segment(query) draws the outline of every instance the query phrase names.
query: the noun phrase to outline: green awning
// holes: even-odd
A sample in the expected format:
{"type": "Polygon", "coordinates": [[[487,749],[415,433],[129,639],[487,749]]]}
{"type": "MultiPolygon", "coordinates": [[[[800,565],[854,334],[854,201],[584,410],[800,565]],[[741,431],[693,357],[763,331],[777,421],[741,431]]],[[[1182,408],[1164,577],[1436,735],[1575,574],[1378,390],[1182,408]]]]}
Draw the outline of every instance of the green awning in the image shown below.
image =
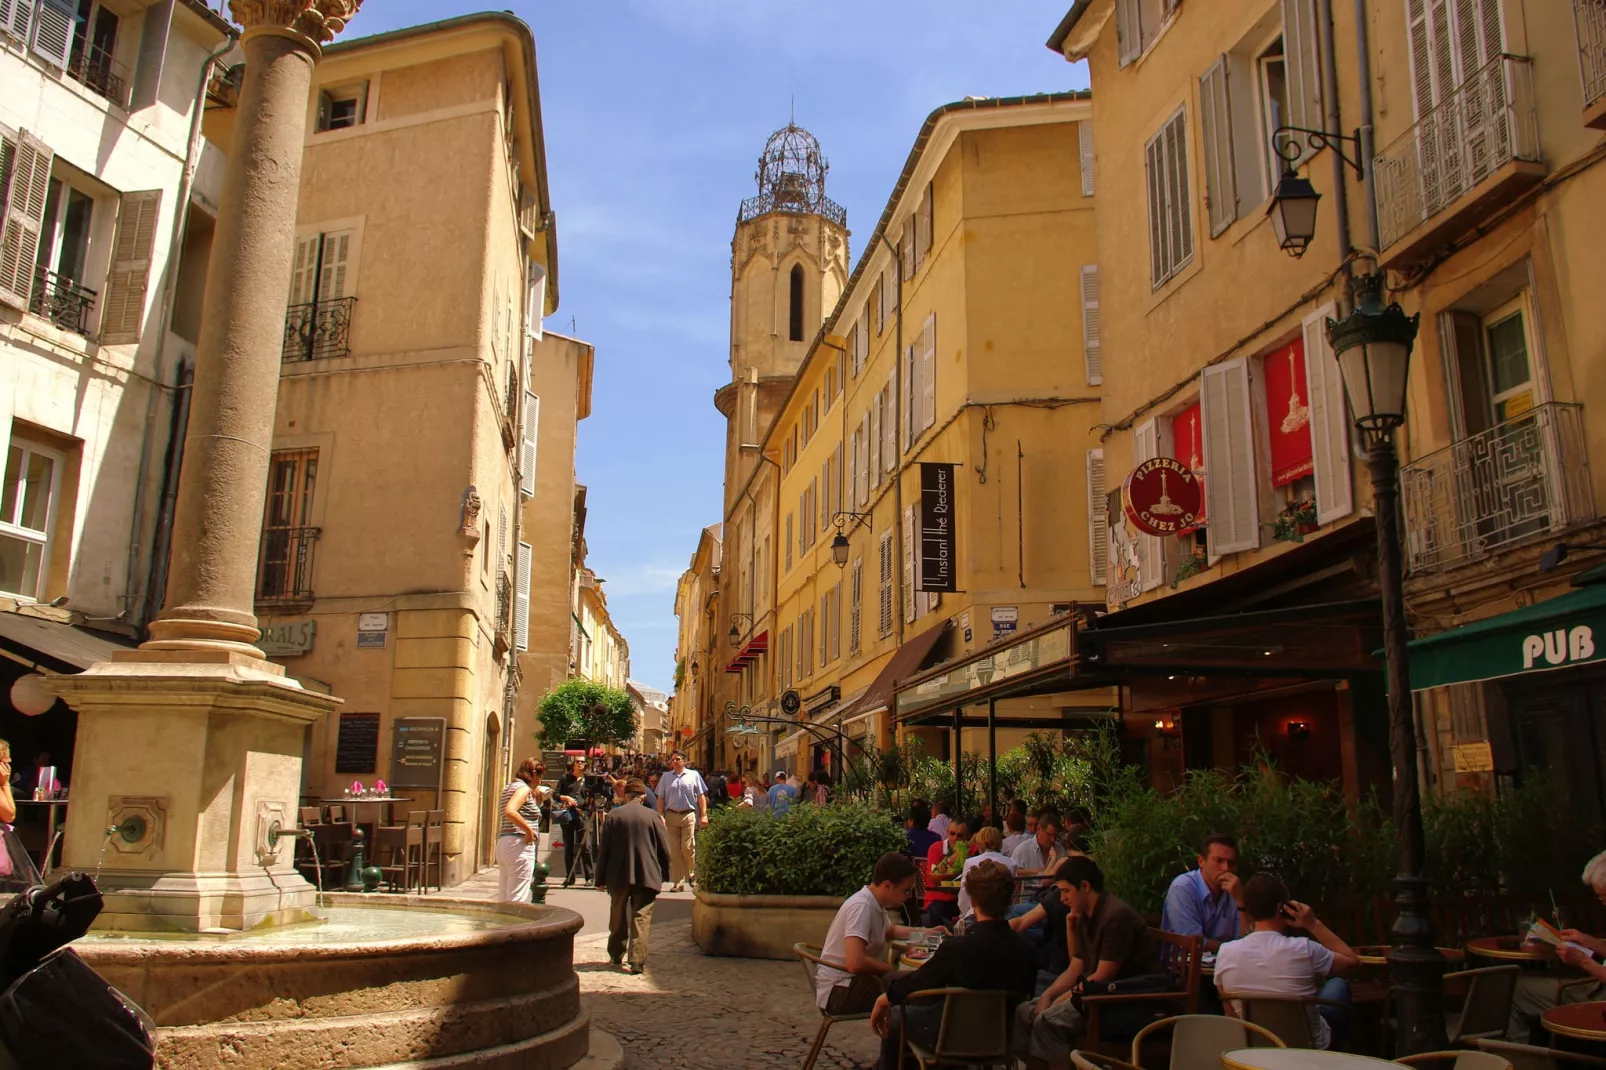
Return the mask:
{"type": "Polygon", "coordinates": [[[1572,667],[1606,659],[1606,584],[1593,584],[1536,604],[1410,642],[1412,691],[1572,667]]]}

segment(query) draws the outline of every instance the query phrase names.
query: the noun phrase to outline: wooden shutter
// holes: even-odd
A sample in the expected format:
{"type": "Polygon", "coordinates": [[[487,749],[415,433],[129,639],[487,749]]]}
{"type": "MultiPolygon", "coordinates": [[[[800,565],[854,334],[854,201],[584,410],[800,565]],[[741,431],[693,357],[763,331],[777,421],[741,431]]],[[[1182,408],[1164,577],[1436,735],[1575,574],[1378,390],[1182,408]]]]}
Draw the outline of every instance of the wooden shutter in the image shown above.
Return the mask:
{"type": "MultiPolygon", "coordinates": [[[[352,231],[347,230],[324,234],[320,269],[321,275],[318,291],[319,301],[331,301],[347,295],[347,272],[352,241],[352,231]]],[[[510,302],[503,305],[504,313],[510,315],[512,310],[510,302]]],[[[496,326],[500,330],[504,325],[499,321],[496,326]]]]}
{"type": "Polygon", "coordinates": [[[1216,236],[1237,218],[1239,197],[1237,193],[1230,99],[1228,56],[1223,53],[1200,79],[1200,104],[1203,156],[1210,234],[1216,236]]]}
{"type": "Polygon", "coordinates": [[[529,623],[531,592],[531,571],[533,560],[532,544],[520,542],[517,548],[517,562],[516,591],[514,609],[514,627],[515,649],[526,652],[529,648],[529,623]]]}
{"type": "MultiPolygon", "coordinates": [[[[1140,590],[1145,591],[1158,587],[1164,581],[1164,548],[1159,536],[1140,533],[1137,537],[1140,590]]],[[[1158,423],[1151,419],[1134,427],[1134,466],[1160,455],[1158,423]]]]}
{"type": "Polygon", "coordinates": [[[917,214],[916,253],[917,259],[923,262],[929,257],[933,242],[933,223],[934,219],[933,196],[933,185],[929,181],[917,214]]]}
{"type": "Polygon", "coordinates": [[[316,234],[297,240],[293,260],[289,304],[293,306],[310,303],[313,299],[314,283],[318,269],[318,259],[320,236],[316,234]]]}
{"type": "Polygon", "coordinates": [[[918,387],[916,361],[915,357],[916,347],[913,341],[905,346],[902,363],[902,387],[900,397],[903,436],[902,445],[904,452],[908,450],[915,437],[915,419],[918,387]]]}
{"type": "Polygon", "coordinates": [[[862,622],[863,562],[861,557],[853,560],[850,570],[849,637],[849,655],[857,654],[860,650],[862,642],[862,622]]]}
{"type": "Polygon", "coordinates": [[[903,547],[902,574],[902,592],[903,618],[906,623],[913,622],[916,618],[915,582],[917,577],[916,508],[913,504],[905,506],[902,517],[902,543],[903,547]]]}
{"type": "Polygon", "coordinates": [[[935,312],[926,317],[922,334],[923,346],[920,355],[920,381],[921,385],[920,406],[920,428],[921,432],[934,426],[936,411],[935,399],[936,379],[936,340],[935,312]]]}
{"type": "Polygon", "coordinates": [[[541,265],[531,263],[530,268],[530,277],[527,283],[527,299],[525,332],[531,338],[539,342],[543,337],[543,326],[547,272],[541,265]]]}
{"type": "Polygon", "coordinates": [[[867,307],[857,324],[860,333],[859,360],[858,372],[862,372],[868,361],[869,353],[870,327],[870,312],[867,307]]]}
{"type": "Polygon", "coordinates": [[[129,111],[136,111],[153,105],[157,99],[167,52],[175,0],[159,0],[146,9],[143,17],[140,46],[134,76],[129,111]]]}
{"type": "Polygon", "coordinates": [[[162,190],[151,190],[122,194],[113,254],[113,265],[106,293],[102,326],[102,341],[108,344],[137,342],[140,337],[151,273],[153,249],[159,214],[162,190]]]}
{"type": "Polygon", "coordinates": [[[1315,0],[1281,0],[1287,93],[1289,114],[1283,121],[1284,125],[1313,129],[1326,129],[1322,108],[1320,84],[1319,35],[1315,0]]]}
{"type": "Polygon", "coordinates": [[[861,428],[855,427],[851,433],[847,458],[846,485],[847,508],[851,510],[857,507],[859,498],[859,485],[860,473],[859,460],[861,437],[861,428]]]}
{"type": "Polygon", "coordinates": [[[54,153],[42,142],[23,130],[18,137],[10,153],[9,181],[4,192],[4,216],[0,223],[0,301],[25,311],[29,304],[54,153]]]}
{"type": "Polygon", "coordinates": [[[1118,42],[1118,65],[1124,66],[1137,59],[1142,53],[1142,44],[1139,20],[1139,0],[1116,0],[1116,23],[1118,42]]]}
{"type": "Polygon", "coordinates": [[[788,514],[785,519],[783,544],[784,548],[784,567],[787,572],[791,571],[793,560],[793,542],[794,520],[793,514],[788,514]]]}
{"type": "Polygon", "coordinates": [[[540,399],[534,392],[525,391],[525,404],[523,418],[521,459],[520,466],[521,492],[526,498],[535,494],[540,399]]]}
{"type": "Polygon", "coordinates": [[[1108,502],[1102,448],[1088,450],[1086,456],[1087,506],[1089,529],[1089,549],[1090,583],[1095,586],[1102,586],[1106,584],[1109,519],[1107,515],[1108,502]]]}
{"type": "Polygon", "coordinates": [[[1102,364],[1100,336],[1099,287],[1097,265],[1083,265],[1080,270],[1080,279],[1086,384],[1095,386],[1102,384],[1102,364]]]}
{"type": "Polygon", "coordinates": [[[894,477],[898,469],[897,416],[895,409],[896,395],[896,372],[891,372],[888,378],[888,384],[884,391],[884,409],[882,415],[882,473],[889,478],[894,477]]]}
{"type": "Polygon", "coordinates": [[[5,32],[19,41],[27,41],[31,18],[33,0],[0,0],[0,32],[5,32]]]}
{"type": "Polygon", "coordinates": [[[1335,306],[1329,302],[1305,319],[1303,325],[1303,346],[1310,418],[1309,422],[1318,522],[1324,525],[1354,512],[1354,498],[1350,459],[1350,422],[1347,411],[1340,370],[1326,335],[1325,322],[1327,317],[1335,315],[1335,306]]]}
{"type": "Polygon", "coordinates": [[[1171,229],[1173,255],[1172,272],[1178,270],[1192,259],[1193,251],[1193,237],[1191,229],[1191,198],[1187,158],[1186,121],[1185,109],[1179,108],[1172,120],[1166,125],[1165,136],[1168,177],[1168,221],[1171,229]]]}
{"type": "Polygon", "coordinates": [[[874,397],[867,415],[868,425],[868,436],[866,446],[866,477],[871,487],[878,487],[881,483],[883,468],[881,462],[881,426],[882,394],[879,390],[874,397]]]}
{"type": "Polygon", "coordinates": [[[497,547],[497,571],[504,576],[507,570],[508,552],[508,517],[505,505],[499,504],[499,521],[497,547]]]}
{"type": "Polygon", "coordinates": [[[31,50],[40,58],[59,69],[65,69],[69,59],[76,20],[76,4],[71,0],[43,0],[37,11],[31,50]]]}
{"type": "Polygon", "coordinates": [[[1201,417],[1205,456],[1207,509],[1207,539],[1211,556],[1257,548],[1260,544],[1258,478],[1253,440],[1254,432],[1247,361],[1240,358],[1207,367],[1201,373],[1201,417]]]}
{"type": "Polygon", "coordinates": [[[1157,290],[1168,277],[1164,219],[1164,168],[1161,135],[1158,134],[1145,145],[1145,171],[1151,265],[1151,287],[1157,290]]]}
{"type": "Polygon", "coordinates": [[[916,269],[915,236],[915,223],[913,214],[905,220],[901,229],[899,246],[902,277],[905,280],[911,279],[916,269]]]}
{"type": "Polygon", "coordinates": [[[1091,120],[1084,120],[1078,123],[1079,154],[1082,196],[1094,196],[1094,144],[1093,125],[1091,120]]]}

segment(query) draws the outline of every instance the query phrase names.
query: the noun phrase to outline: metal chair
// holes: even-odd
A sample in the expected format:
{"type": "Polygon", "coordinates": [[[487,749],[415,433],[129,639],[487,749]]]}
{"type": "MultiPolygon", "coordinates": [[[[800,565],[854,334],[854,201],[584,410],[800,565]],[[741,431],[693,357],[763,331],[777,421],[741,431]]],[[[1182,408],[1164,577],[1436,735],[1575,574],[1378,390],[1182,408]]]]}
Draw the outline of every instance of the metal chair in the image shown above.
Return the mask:
{"type": "Polygon", "coordinates": [[[1212,1014],[1192,1014],[1169,1017],[1145,1026],[1133,1039],[1130,1062],[1141,1069],[1143,1065],[1141,1054],[1144,1042],[1156,1036],[1163,1030],[1170,1029],[1169,1070],[1219,1070],[1221,1052],[1250,1046],[1287,1047],[1280,1038],[1269,1030],[1254,1023],[1212,1014]]]}
{"type": "Polygon", "coordinates": [[[1515,1070],[1578,1070],[1606,1068],[1606,1057],[1561,1051],[1525,1044],[1520,1044],[1498,1039],[1477,1039],[1476,1044],[1478,1049],[1505,1058],[1515,1070]]]}
{"type": "Polygon", "coordinates": [[[1441,1070],[1513,1070],[1512,1064],[1500,1055],[1481,1051],[1460,1050],[1424,1053],[1400,1057],[1393,1061],[1402,1065],[1435,1067],[1441,1070]]]}
{"type": "Polygon", "coordinates": [[[1447,973],[1443,977],[1447,986],[1463,982],[1467,985],[1462,1010],[1446,1014],[1448,1042],[1452,1045],[1461,1045],[1474,1040],[1485,1038],[1495,1039],[1504,1037],[1508,1026],[1515,992],[1520,974],[1520,968],[1516,963],[1447,973]]]}
{"type": "MultiPolygon", "coordinates": [[[[817,1002],[817,972],[820,965],[847,972],[844,964],[826,960],[820,957],[821,948],[800,942],[793,945],[794,952],[802,963],[807,977],[811,1002],[817,1002]]],[[[822,1019],[821,1024],[802,1066],[802,1070],[811,1070],[822,1048],[831,1025],[837,1022],[869,1020],[870,1011],[840,1014],[834,1014],[818,1007],[822,1019]]]]}
{"type": "Polygon", "coordinates": [[[1007,1066],[1011,1061],[1009,1041],[1010,1021],[1008,994],[1001,990],[977,990],[962,988],[942,988],[911,993],[908,1002],[942,997],[943,1008],[935,1047],[928,1048],[909,1040],[905,1028],[900,1025],[900,1047],[914,1057],[921,1070],[941,1065],[958,1066],[1007,1066]]]}
{"type": "Polygon", "coordinates": [[[1161,964],[1177,985],[1171,991],[1082,996],[1081,1002],[1085,1023],[1084,1042],[1097,1052],[1111,1046],[1125,1054],[1128,1041],[1125,1037],[1103,1038],[1103,1012],[1108,1009],[1132,1006],[1152,1010],[1155,1018],[1166,1017],[1166,1011],[1194,1015],[1199,1008],[1200,970],[1203,941],[1199,935],[1183,935],[1151,928],[1151,933],[1160,942],[1161,964]]]}

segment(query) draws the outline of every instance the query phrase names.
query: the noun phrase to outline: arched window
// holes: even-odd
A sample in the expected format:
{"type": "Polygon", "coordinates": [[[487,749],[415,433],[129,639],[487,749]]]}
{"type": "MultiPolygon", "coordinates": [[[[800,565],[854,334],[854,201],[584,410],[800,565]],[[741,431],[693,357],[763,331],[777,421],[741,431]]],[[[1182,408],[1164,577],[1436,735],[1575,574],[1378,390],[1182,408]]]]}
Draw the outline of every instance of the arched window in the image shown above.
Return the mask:
{"type": "Polygon", "coordinates": [[[790,297],[789,338],[793,341],[804,341],[804,274],[801,264],[794,264],[790,274],[790,297]]]}

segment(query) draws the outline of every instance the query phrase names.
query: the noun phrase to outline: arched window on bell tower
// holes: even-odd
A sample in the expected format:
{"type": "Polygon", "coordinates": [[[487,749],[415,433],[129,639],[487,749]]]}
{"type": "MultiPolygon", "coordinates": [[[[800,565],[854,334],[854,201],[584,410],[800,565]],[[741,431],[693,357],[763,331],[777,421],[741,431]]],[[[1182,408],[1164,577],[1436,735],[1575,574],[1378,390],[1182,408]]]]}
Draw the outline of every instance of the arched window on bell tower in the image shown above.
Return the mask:
{"type": "Polygon", "coordinates": [[[790,272],[789,295],[789,340],[794,341],[804,341],[804,272],[801,264],[794,264],[790,272]]]}

